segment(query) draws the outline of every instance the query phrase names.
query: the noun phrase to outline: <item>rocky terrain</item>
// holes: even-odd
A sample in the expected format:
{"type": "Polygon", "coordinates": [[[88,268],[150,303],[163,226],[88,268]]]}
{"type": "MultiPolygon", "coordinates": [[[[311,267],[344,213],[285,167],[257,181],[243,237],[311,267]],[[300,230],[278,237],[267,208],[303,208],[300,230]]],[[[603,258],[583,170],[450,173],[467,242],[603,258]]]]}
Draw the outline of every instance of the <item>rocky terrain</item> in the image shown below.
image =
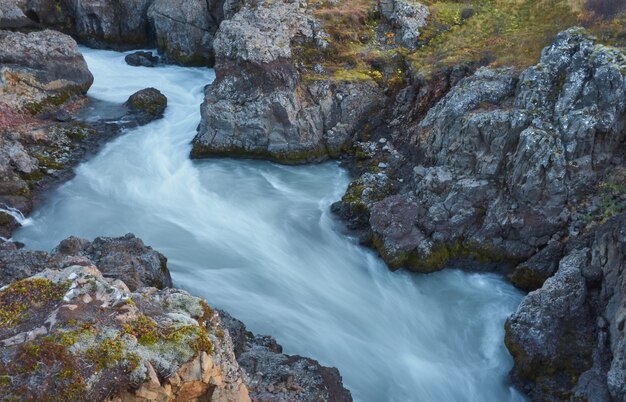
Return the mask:
{"type": "Polygon", "coordinates": [[[82,108],[88,104],[85,94],[93,82],[93,78],[74,40],[66,35],[52,30],[36,31],[27,34],[0,30],[0,61],[1,65],[0,108],[0,237],[9,238],[25,214],[29,213],[42,194],[51,187],[71,177],[73,167],[88,154],[96,149],[104,141],[114,136],[124,128],[146,123],[162,116],[168,100],[155,89],[146,89],[134,94],[125,105],[110,105],[109,109],[116,110],[115,116],[96,122],[89,123],[80,119],[82,108]]]}
{"type": "MultiPolygon", "coordinates": [[[[394,65],[393,57],[369,64],[376,68],[361,74],[359,65],[337,67],[332,53],[344,50],[318,4],[273,1],[247,4],[217,31],[215,42],[217,80],[207,88],[198,135],[194,140],[193,157],[216,155],[260,157],[284,163],[308,162],[344,154],[345,164],[356,176],[343,198],[333,209],[361,241],[375,248],[392,269],[405,268],[426,273],[453,266],[508,274],[515,285],[531,293],[507,325],[507,344],[517,362],[513,374],[516,384],[536,400],[566,400],[573,396],[594,400],[621,399],[624,386],[618,350],[622,333],[608,329],[620,325],[610,306],[621,304],[621,287],[612,279],[620,270],[623,253],[600,263],[591,257],[594,244],[587,239],[620,226],[626,206],[626,82],[626,56],[619,47],[607,46],[582,27],[563,30],[542,50],[539,64],[479,67],[487,61],[474,59],[460,65],[427,72],[415,63],[420,52],[404,59],[407,70],[398,89],[388,68],[394,65]],[[574,257],[585,251],[590,257],[577,259],[578,285],[562,273],[574,257]],[[562,300],[559,291],[571,297],[580,285],[579,300],[562,300]],[[548,336],[553,349],[542,350],[548,336]]],[[[377,4],[378,15],[368,17],[377,24],[373,39],[389,28],[387,46],[420,49],[420,30],[428,36],[428,9],[399,2],[377,4]]],[[[604,249],[622,250],[620,234],[604,237],[604,249]]],[[[475,10],[467,9],[459,18],[471,18],[475,10]]],[[[337,15],[341,15],[341,5],[326,11],[337,15]]]]}
{"type": "MultiPolygon", "coordinates": [[[[534,400],[623,400],[625,396],[623,289],[626,201],[626,41],[624,8],[603,0],[544,3],[533,1],[368,1],[180,1],[138,0],[133,2],[0,0],[0,28],[21,32],[0,32],[2,73],[0,160],[0,236],[9,237],[20,211],[28,213],[36,196],[53,178],[66,177],[68,168],[88,151],[91,138],[107,138],[106,132],[71,121],[92,80],[71,37],[41,28],[56,28],[91,46],[121,49],[156,45],[165,61],[189,65],[215,65],[217,80],[206,88],[201,120],[191,157],[228,156],[263,158],[283,163],[304,163],[339,157],[355,178],[333,210],[361,242],[375,248],[392,269],[405,268],[424,273],[451,267],[495,271],[508,275],[516,286],[530,292],[506,325],[506,344],[515,360],[514,383],[534,400]]],[[[18,264],[5,283],[26,303],[33,303],[20,281],[35,274],[33,290],[50,296],[35,311],[40,323],[71,301],[63,301],[67,286],[77,286],[78,313],[107,291],[135,304],[107,300],[120,311],[123,305],[132,317],[146,316],[157,331],[157,345],[170,336],[169,329],[191,322],[204,353],[172,357],[168,372],[151,359],[150,344],[138,359],[124,351],[105,352],[108,367],[51,361],[60,382],[83,377],[80,394],[107,397],[95,384],[107,384],[108,374],[124,376],[132,387],[118,388],[120,399],[181,397],[191,382],[196,392],[244,396],[266,400],[306,399],[319,392],[328,400],[350,400],[334,372],[307,359],[283,356],[274,340],[248,334],[243,325],[222,312],[206,316],[162,302],[173,297],[192,297],[174,290],[149,290],[143,304],[136,302],[142,286],[169,285],[160,257],[150,259],[151,271],[136,271],[145,257],[126,258],[109,249],[102,258],[100,245],[71,238],[52,255],[5,249],[0,259],[18,264]],[[224,332],[226,356],[207,364],[208,344],[218,345],[224,332]],[[195,367],[193,376],[183,377],[186,362],[195,367]],[[204,376],[208,365],[221,372],[204,376]],[[41,271],[73,265],[64,271],[41,271]],[[116,354],[109,368],[108,353],[116,354]]],[[[50,347],[59,359],[91,353],[83,344],[57,346],[70,324],[52,322],[34,335],[39,348],[50,347]]],[[[158,116],[167,103],[151,90],[130,99],[123,113],[133,113],[137,125],[158,116]]],[[[19,356],[34,360],[26,323],[18,323],[2,338],[23,336],[22,344],[7,349],[2,361],[19,356]]],[[[111,342],[124,346],[141,344],[141,333],[126,330],[123,323],[108,321],[111,342]]],[[[128,253],[144,254],[136,239],[129,238],[128,253]]],[[[21,385],[31,377],[22,373],[5,386],[21,385]]]]}
{"type": "Polygon", "coordinates": [[[0,303],[2,312],[0,316],[0,372],[2,399],[101,400],[115,401],[174,400],[247,401],[254,400],[321,400],[352,401],[350,394],[343,386],[337,369],[324,367],[312,359],[282,354],[282,348],[270,337],[254,336],[238,321],[226,313],[214,310],[203,300],[173,288],[165,257],[132,235],[119,238],[97,238],[92,242],[74,237],[63,240],[52,253],[19,249],[12,242],[0,246],[0,303]]]}

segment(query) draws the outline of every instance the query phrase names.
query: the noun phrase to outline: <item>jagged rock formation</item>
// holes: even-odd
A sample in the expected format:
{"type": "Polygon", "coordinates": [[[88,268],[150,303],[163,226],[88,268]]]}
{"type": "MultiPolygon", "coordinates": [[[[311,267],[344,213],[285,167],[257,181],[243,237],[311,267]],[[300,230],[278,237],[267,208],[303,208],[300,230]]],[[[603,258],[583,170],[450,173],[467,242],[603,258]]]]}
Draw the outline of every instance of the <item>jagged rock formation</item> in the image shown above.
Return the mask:
{"type": "Polygon", "coordinates": [[[184,0],[169,1],[165,0],[155,0],[148,10],[148,15],[154,28],[158,48],[168,61],[186,65],[214,65],[213,43],[216,32],[223,20],[231,18],[234,13],[234,9],[238,1],[226,0],[211,1],[199,0],[188,1],[184,0]]]}
{"type": "Polygon", "coordinates": [[[398,32],[397,39],[401,45],[410,50],[416,50],[418,43],[418,39],[420,35],[420,29],[427,25],[426,21],[430,13],[428,7],[413,0],[378,0],[378,8],[381,13],[392,25],[398,32]]]}
{"type": "MultiPolygon", "coordinates": [[[[403,266],[426,272],[452,266],[508,262],[509,266],[529,258],[546,246],[554,248],[568,236],[576,236],[587,223],[583,218],[588,212],[583,201],[600,208],[592,189],[615,182],[620,185],[620,170],[624,163],[625,81],[626,61],[621,51],[597,44],[580,30],[572,29],[558,35],[553,44],[544,50],[541,63],[525,71],[518,80],[510,69],[482,69],[457,84],[416,124],[397,118],[390,123],[392,129],[389,141],[361,144],[362,153],[382,161],[386,171],[377,174],[382,180],[392,175],[401,179],[386,184],[381,192],[378,180],[361,178],[353,183],[344,198],[344,206],[334,208],[371,230],[373,244],[392,267],[403,266]]],[[[513,279],[523,288],[526,279],[536,281],[520,268],[513,279]]]]}
{"type": "Polygon", "coordinates": [[[282,347],[272,338],[268,336],[256,336],[247,330],[243,323],[224,312],[220,312],[221,317],[231,336],[237,361],[246,374],[246,383],[252,400],[271,401],[311,401],[318,400],[338,402],[348,402],[353,401],[350,392],[343,387],[341,377],[337,369],[321,366],[317,361],[301,356],[290,356],[282,353],[282,347]]]}
{"type": "Polygon", "coordinates": [[[130,0],[126,1],[108,0],[62,0],[58,1],[40,0],[23,0],[20,5],[27,16],[36,23],[56,29],[72,35],[82,42],[95,47],[102,47],[129,48],[145,46],[150,41],[150,28],[147,17],[147,10],[153,0],[130,0]]]}
{"type": "Polygon", "coordinates": [[[379,89],[372,81],[354,82],[336,82],[329,80],[305,81],[293,56],[294,46],[326,47],[323,33],[304,1],[262,1],[255,4],[247,4],[231,19],[223,22],[214,41],[217,80],[207,87],[202,112],[202,120],[196,137],[193,142],[192,157],[216,155],[237,155],[251,157],[262,157],[287,163],[305,162],[322,159],[330,155],[338,155],[358,127],[364,124],[365,116],[381,104],[382,96],[379,89]]]}
{"type": "Polygon", "coordinates": [[[535,400],[558,401],[571,399],[594,401],[623,400],[626,396],[625,344],[624,323],[626,319],[624,292],[626,260],[626,213],[622,213],[571,245],[569,250],[560,260],[556,274],[547,280],[541,289],[530,293],[506,324],[506,344],[516,361],[513,377],[517,384],[535,400]]]}

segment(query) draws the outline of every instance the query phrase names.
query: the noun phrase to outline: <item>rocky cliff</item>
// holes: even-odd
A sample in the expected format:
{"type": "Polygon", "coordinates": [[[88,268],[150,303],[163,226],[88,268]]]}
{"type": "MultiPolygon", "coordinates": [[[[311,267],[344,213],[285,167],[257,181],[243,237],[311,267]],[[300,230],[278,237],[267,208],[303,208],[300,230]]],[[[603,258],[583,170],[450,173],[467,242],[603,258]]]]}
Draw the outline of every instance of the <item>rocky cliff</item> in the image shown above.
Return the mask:
{"type": "Polygon", "coordinates": [[[18,249],[12,242],[0,246],[0,295],[0,342],[3,346],[0,356],[0,399],[23,399],[135,401],[179,401],[198,400],[221,401],[281,400],[311,400],[352,401],[350,394],[342,385],[337,369],[324,367],[312,359],[282,354],[282,348],[270,337],[254,336],[238,321],[226,313],[214,310],[203,300],[173,288],[165,257],[132,235],[119,238],[99,238],[91,242],[77,238],[67,238],[51,253],[18,249]]]}
{"type": "Polygon", "coordinates": [[[217,80],[207,87],[202,112],[202,120],[196,137],[193,141],[192,157],[221,155],[230,156],[260,157],[287,163],[307,162],[324,159],[329,155],[337,156],[350,141],[355,130],[366,124],[366,116],[381,105],[382,93],[372,81],[345,82],[322,79],[307,79],[294,52],[310,47],[321,48],[328,46],[327,35],[313,16],[306,1],[263,1],[246,3],[232,19],[223,22],[214,41],[217,80]]]}

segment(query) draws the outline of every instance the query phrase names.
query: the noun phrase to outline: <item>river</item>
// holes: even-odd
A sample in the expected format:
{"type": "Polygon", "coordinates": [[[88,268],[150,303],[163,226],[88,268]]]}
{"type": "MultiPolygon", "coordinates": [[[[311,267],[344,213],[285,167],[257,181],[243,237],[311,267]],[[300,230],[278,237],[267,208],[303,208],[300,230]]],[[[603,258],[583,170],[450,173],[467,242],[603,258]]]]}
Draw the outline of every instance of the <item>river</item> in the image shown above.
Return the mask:
{"type": "Polygon", "coordinates": [[[219,159],[191,161],[188,157],[197,124],[204,86],[215,78],[212,70],[171,66],[152,68],[126,66],[123,53],[82,49],[96,81],[88,94],[94,99],[123,103],[133,92],[146,87],[156,87],[168,97],[168,107],[164,119],[126,132],[76,169],[76,177],[50,194],[46,203],[35,211],[13,238],[34,249],[51,249],[70,234],[91,239],[97,236],[122,236],[130,231],[167,256],[175,285],[207,299],[211,305],[227,310],[256,333],[273,335],[289,354],[301,354],[338,368],[357,402],[399,401],[449,402],[454,401],[500,402],[525,400],[510,385],[506,376],[513,363],[503,343],[505,318],[515,310],[523,295],[499,276],[449,270],[429,275],[417,275],[402,271],[390,272],[376,255],[344,235],[328,207],[341,197],[349,182],[349,176],[335,163],[293,167],[258,161],[219,159]]]}

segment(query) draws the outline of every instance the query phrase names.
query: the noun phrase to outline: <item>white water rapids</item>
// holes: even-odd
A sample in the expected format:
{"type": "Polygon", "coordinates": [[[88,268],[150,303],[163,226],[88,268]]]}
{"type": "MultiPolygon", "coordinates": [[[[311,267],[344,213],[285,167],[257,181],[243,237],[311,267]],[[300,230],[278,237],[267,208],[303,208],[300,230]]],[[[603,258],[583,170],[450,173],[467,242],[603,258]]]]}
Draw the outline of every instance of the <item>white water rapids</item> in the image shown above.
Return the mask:
{"type": "Polygon", "coordinates": [[[290,168],[266,162],[222,159],[191,161],[188,157],[199,116],[204,86],[215,77],[211,70],[169,66],[150,69],[125,65],[122,53],[82,49],[96,80],[89,93],[93,98],[123,103],[133,92],[146,87],[157,87],[170,101],[164,119],[130,131],[105,146],[95,157],[77,167],[77,177],[52,193],[46,203],[33,214],[30,224],[18,230],[14,239],[25,243],[29,248],[50,250],[67,236],[74,235],[91,239],[97,236],[122,236],[130,231],[167,256],[175,285],[207,299],[211,305],[227,310],[256,333],[273,335],[289,354],[301,354],[338,368],[356,401],[495,402],[524,400],[506,380],[513,363],[503,344],[504,320],[519,305],[522,295],[497,275],[449,270],[430,275],[390,272],[376,255],[345,236],[329,210],[330,204],[340,198],[350,179],[335,163],[290,168]]]}

